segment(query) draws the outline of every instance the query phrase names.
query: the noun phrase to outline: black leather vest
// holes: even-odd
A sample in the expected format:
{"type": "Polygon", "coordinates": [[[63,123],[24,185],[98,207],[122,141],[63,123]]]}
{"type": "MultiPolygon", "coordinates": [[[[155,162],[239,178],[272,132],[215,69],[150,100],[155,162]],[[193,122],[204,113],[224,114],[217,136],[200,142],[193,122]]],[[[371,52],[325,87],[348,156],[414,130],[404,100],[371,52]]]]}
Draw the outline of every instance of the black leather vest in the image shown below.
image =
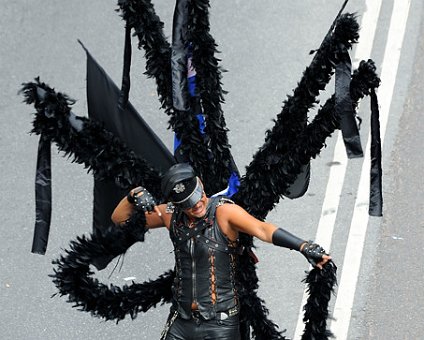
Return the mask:
{"type": "Polygon", "coordinates": [[[176,276],[172,287],[173,299],[173,307],[183,319],[190,319],[192,314],[192,302],[195,302],[202,317],[208,320],[215,318],[217,312],[224,312],[238,305],[238,299],[235,281],[235,270],[239,249],[237,243],[231,242],[220,230],[215,217],[215,211],[217,206],[231,201],[219,197],[209,199],[206,216],[189,229],[188,220],[183,212],[175,211],[173,215],[170,230],[170,236],[174,245],[175,259],[175,268],[176,276]]]}

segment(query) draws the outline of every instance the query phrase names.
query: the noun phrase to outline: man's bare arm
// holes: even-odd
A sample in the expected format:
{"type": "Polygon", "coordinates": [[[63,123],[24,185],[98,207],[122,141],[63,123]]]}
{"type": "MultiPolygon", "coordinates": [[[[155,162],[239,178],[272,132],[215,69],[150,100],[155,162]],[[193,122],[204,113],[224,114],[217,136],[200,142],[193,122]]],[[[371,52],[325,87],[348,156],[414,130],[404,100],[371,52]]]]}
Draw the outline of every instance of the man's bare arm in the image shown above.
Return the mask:
{"type": "Polygon", "coordinates": [[[217,210],[217,217],[220,225],[224,228],[228,228],[235,229],[236,231],[245,233],[250,235],[256,237],[265,242],[272,243],[272,235],[278,227],[270,223],[264,222],[257,219],[245,211],[244,209],[237,205],[233,204],[226,204],[221,206],[217,210]]]}
{"type": "Polygon", "coordinates": [[[324,264],[332,258],[325,254],[322,248],[318,244],[308,242],[299,238],[283,229],[279,228],[272,224],[258,220],[238,205],[231,205],[224,205],[217,209],[217,217],[219,222],[226,228],[234,229],[240,232],[244,232],[261,240],[275,245],[292,249],[299,251],[304,255],[311,264],[321,269],[324,264]]]}
{"type": "MultiPolygon", "coordinates": [[[[146,212],[146,227],[148,228],[169,227],[170,222],[171,218],[171,214],[166,213],[166,207],[165,203],[160,205],[154,206],[153,210],[149,212],[146,212]]],[[[113,222],[117,225],[123,225],[131,216],[134,212],[135,208],[134,204],[129,202],[126,195],[119,203],[113,212],[111,218],[113,222]]],[[[133,193],[135,189],[130,192],[133,193]]]]}

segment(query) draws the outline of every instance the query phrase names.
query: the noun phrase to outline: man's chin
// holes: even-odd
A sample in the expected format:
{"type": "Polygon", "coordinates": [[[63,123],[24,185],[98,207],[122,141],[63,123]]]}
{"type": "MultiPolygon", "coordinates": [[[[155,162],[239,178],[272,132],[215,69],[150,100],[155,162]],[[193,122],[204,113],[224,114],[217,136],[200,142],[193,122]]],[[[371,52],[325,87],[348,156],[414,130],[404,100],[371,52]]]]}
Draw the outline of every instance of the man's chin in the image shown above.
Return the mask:
{"type": "Polygon", "coordinates": [[[206,212],[206,210],[204,209],[199,209],[199,211],[193,212],[192,210],[191,215],[197,218],[201,218],[205,216],[206,212]]]}

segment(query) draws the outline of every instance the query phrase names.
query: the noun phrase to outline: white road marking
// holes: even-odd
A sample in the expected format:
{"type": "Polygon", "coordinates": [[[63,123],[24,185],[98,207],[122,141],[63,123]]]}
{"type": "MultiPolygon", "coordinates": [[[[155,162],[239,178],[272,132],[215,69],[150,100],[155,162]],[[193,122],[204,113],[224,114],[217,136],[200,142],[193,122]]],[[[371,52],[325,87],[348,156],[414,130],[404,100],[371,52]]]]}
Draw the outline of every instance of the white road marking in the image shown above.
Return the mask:
{"type": "MultiPolygon", "coordinates": [[[[330,169],[329,177],[319,222],[315,239],[318,244],[322,245],[328,251],[330,251],[331,245],[331,241],[339,205],[340,197],[344,182],[347,164],[347,157],[341,133],[339,131],[334,152],[333,163],[338,165],[333,165],[330,169]]],[[[361,23],[360,40],[355,49],[354,62],[355,69],[360,60],[369,58],[372,49],[382,1],[370,0],[366,0],[366,6],[367,10],[363,14],[361,23]]],[[[295,332],[294,339],[300,339],[304,329],[303,316],[303,306],[306,304],[307,294],[305,290],[302,300],[295,332]]]]}
{"type": "MultiPolygon", "coordinates": [[[[331,329],[337,339],[342,340],[347,339],[352,310],[361,261],[362,254],[369,217],[368,212],[369,186],[370,176],[369,172],[370,164],[370,137],[368,141],[359,184],[357,196],[344,258],[342,274],[337,295],[334,313],[333,315],[335,319],[331,325],[331,329]]],[[[395,0],[392,12],[387,42],[382,65],[381,80],[381,85],[379,89],[381,142],[383,146],[391,102],[399,64],[400,57],[410,6],[410,0],[395,0]]]]}

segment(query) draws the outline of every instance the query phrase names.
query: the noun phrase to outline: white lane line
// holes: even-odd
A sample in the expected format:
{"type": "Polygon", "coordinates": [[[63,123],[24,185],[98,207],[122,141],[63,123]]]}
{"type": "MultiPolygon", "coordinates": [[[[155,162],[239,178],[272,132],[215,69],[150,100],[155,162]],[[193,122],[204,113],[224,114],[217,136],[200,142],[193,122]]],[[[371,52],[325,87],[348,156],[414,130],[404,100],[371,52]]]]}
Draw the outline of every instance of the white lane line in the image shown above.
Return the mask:
{"type": "MultiPolygon", "coordinates": [[[[315,239],[318,244],[322,245],[328,251],[330,251],[333,231],[338,210],[341,193],[343,186],[348,161],[342,137],[340,132],[338,132],[336,145],[334,150],[333,163],[334,165],[330,168],[330,172],[320,218],[315,239]]],[[[373,44],[382,1],[383,0],[366,0],[366,10],[362,16],[360,36],[359,44],[355,47],[354,62],[355,69],[359,61],[370,57],[373,44]]],[[[303,316],[303,307],[306,303],[307,295],[306,290],[303,295],[294,337],[295,340],[300,339],[304,329],[303,316]]]]}
{"type": "MultiPolygon", "coordinates": [[[[333,315],[335,319],[331,325],[331,329],[338,340],[343,340],[347,338],[356,288],[367,227],[369,219],[368,212],[369,186],[370,176],[369,172],[370,164],[370,143],[368,138],[365,157],[363,163],[356,201],[344,258],[343,269],[336,300],[335,309],[333,315]]],[[[391,102],[399,64],[400,57],[410,6],[410,0],[395,0],[392,12],[387,42],[382,65],[381,80],[381,85],[379,91],[380,113],[381,142],[383,146],[391,102]]]]}

